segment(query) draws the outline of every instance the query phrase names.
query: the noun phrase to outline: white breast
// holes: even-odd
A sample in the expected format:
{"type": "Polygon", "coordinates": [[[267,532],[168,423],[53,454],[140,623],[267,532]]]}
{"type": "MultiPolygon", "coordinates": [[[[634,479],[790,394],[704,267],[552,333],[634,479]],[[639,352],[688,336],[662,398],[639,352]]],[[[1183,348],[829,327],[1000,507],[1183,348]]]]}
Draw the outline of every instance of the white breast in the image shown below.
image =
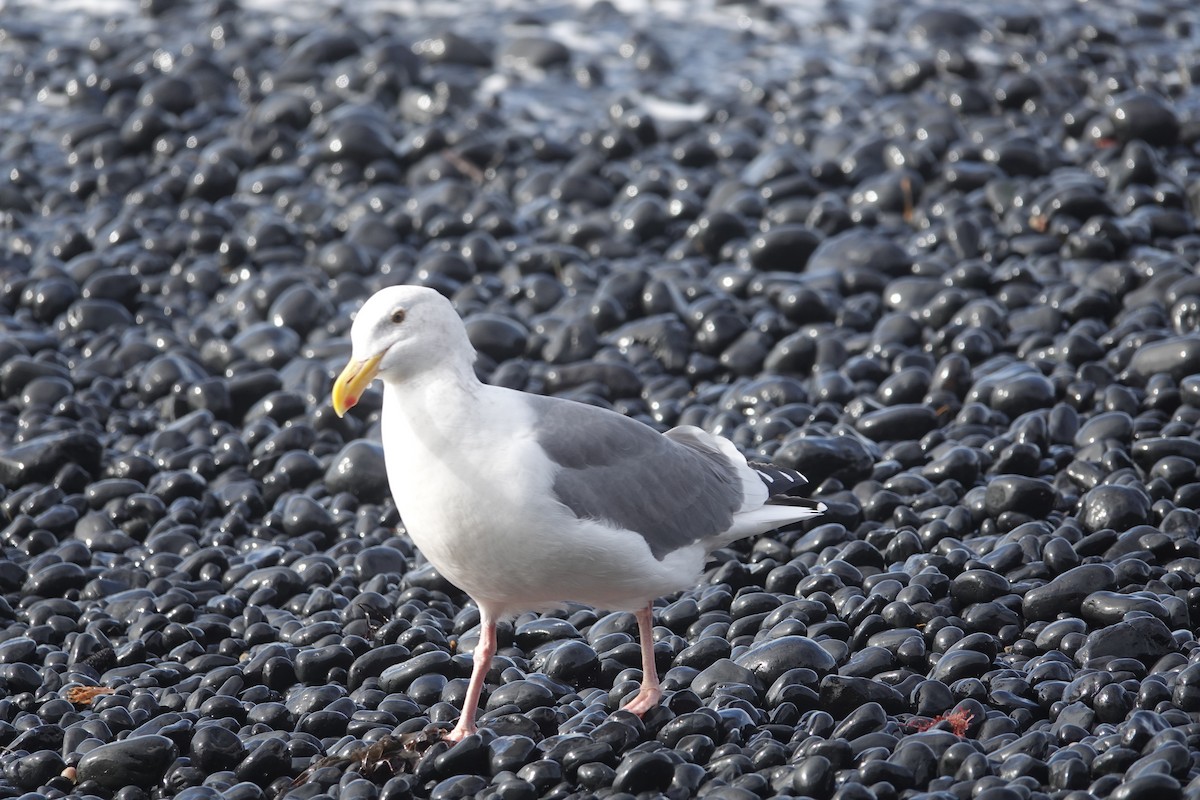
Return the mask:
{"type": "Polygon", "coordinates": [[[683,549],[660,561],[654,558],[641,535],[576,518],[552,497],[555,467],[534,437],[536,421],[519,393],[488,387],[463,405],[433,402],[415,408],[412,399],[388,388],[384,396],[383,432],[389,483],[409,537],[445,577],[480,603],[487,603],[500,613],[511,613],[574,600],[606,608],[634,608],[649,599],[690,585],[702,567],[706,553],[701,546],[683,549]]]}

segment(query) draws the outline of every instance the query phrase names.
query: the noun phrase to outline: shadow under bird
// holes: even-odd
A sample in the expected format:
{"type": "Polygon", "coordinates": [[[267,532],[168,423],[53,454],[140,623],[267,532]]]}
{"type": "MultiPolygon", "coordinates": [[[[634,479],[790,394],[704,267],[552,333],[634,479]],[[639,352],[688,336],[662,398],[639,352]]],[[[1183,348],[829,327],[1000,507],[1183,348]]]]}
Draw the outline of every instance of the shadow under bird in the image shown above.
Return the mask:
{"type": "Polygon", "coordinates": [[[621,707],[641,716],[663,697],[653,656],[652,600],[695,585],[711,551],[737,540],[819,515],[824,505],[785,494],[807,483],[801,474],[781,467],[747,462],[730,441],[686,425],[663,433],[618,413],[570,400],[535,395],[482,383],[474,371],[475,351],[451,302],[432,289],[397,285],[377,292],[360,309],[351,328],[352,358],[335,382],[331,403],[340,416],[353,406],[375,377],[383,380],[382,435],[389,486],[409,536],[429,561],[478,605],[481,630],[460,721],[445,737],[455,742],[476,730],[475,717],[484,681],[496,650],[496,624],[501,619],[574,601],[605,609],[634,611],[638,622],[643,665],[641,690],[621,707]]]}

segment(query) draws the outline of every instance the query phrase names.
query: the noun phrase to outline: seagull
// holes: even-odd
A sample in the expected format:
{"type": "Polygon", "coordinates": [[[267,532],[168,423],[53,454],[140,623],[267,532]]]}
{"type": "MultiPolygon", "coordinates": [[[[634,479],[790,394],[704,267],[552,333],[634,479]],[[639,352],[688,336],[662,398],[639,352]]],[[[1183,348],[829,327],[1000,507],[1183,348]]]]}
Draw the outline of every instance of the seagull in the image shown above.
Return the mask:
{"type": "Polygon", "coordinates": [[[480,613],[480,632],[461,718],[445,738],[454,743],[477,731],[475,715],[497,643],[496,622],[524,612],[548,610],[570,600],[609,610],[636,613],[644,673],[638,693],[621,708],[640,717],[660,701],[662,694],[653,654],[653,600],[695,585],[712,549],[821,514],[825,505],[786,494],[807,481],[796,471],[774,465],[749,463],[731,441],[688,425],[661,432],[619,413],[583,403],[484,384],[475,374],[475,352],[462,321],[448,299],[428,287],[394,286],[378,291],[360,308],[351,328],[352,358],[333,384],[332,405],[339,417],[354,405],[377,376],[383,383],[381,431],[388,482],[405,529],[430,564],[474,601],[480,613]]]}

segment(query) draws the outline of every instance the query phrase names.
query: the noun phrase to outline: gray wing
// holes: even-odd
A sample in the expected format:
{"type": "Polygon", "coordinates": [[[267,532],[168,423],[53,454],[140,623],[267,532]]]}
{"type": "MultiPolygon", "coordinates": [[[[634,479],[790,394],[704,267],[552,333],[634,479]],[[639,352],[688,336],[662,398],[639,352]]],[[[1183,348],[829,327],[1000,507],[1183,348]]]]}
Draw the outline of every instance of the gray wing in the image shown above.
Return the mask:
{"type": "Polygon", "coordinates": [[[641,423],[611,411],[562,399],[530,396],[538,418],[537,441],[560,468],[553,485],[556,497],[580,519],[596,519],[643,535],[654,557],[661,560],[670,552],[728,530],[743,501],[743,486],[735,469],[725,456],[684,435],[670,438],[641,423]]]}

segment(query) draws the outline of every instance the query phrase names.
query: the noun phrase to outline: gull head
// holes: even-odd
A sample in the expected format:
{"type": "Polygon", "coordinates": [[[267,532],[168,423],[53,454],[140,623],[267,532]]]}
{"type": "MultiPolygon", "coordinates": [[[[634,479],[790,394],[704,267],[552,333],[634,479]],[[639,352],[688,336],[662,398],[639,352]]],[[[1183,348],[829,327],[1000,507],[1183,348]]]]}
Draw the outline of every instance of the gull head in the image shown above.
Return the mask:
{"type": "Polygon", "coordinates": [[[381,290],[370,297],[357,313],[351,329],[352,356],[336,380],[332,392],[332,405],[339,417],[356,404],[364,391],[376,377],[389,381],[403,382],[451,361],[463,359],[465,353],[468,367],[474,355],[461,320],[449,301],[433,289],[411,286],[393,286],[381,290]]]}

